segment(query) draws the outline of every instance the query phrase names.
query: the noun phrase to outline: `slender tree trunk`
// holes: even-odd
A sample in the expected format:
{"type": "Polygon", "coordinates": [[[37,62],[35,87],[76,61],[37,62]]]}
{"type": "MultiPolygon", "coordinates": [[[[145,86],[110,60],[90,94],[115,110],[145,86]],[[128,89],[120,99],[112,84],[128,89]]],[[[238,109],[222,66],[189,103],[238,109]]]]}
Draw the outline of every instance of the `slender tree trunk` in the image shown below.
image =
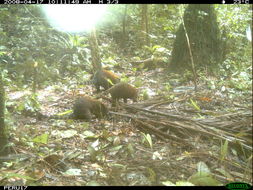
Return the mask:
{"type": "Polygon", "coordinates": [[[190,56],[191,62],[191,66],[194,78],[195,93],[197,90],[197,76],[196,72],[195,65],[192,53],[192,49],[190,43],[189,37],[186,29],[185,26],[184,22],[183,17],[181,17],[182,23],[184,29],[187,42],[187,44],[190,56]]]}
{"type": "Polygon", "coordinates": [[[37,89],[37,68],[38,64],[36,61],[33,65],[34,69],[33,74],[33,93],[36,93],[37,89]]]}
{"type": "Polygon", "coordinates": [[[126,23],[127,9],[127,5],[125,5],[124,15],[123,18],[123,22],[122,29],[123,37],[122,42],[123,48],[125,48],[126,40],[126,23]]]}
{"type": "Polygon", "coordinates": [[[223,62],[225,54],[224,51],[225,50],[223,41],[221,37],[220,30],[218,24],[216,12],[213,5],[209,4],[191,4],[184,10],[183,19],[183,23],[179,27],[176,33],[176,37],[174,41],[172,53],[170,63],[170,71],[179,72],[180,73],[186,69],[190,69],[195,70],[208,68],[210,74],[216,75],[216,70],[218,69],[218,65],[223,62]],[[189,48],[188,39],[190,44],[190,53],[189,48]],[[187,32],[187,36],[185,35],[187,32]]]}
{"type": "Polygon", "coordinates": [[[2,73],[0,73],[0,156],[6,156],[8,153],[8,149],[7,145],[8,141],[7,140],[7,136],[5,126],[4,118],[5,104],[5,94],[3,81],[2,77],[2,73]]]}
{"type": "Polygon", "coordinates": [[[96,32],[95,27],[91,32],[90,34],[89,41],[91,48],[91,53],[93,68],[93,72],[94,72],[101,69],[102,68],[100,55],[99,53],[99,49],[96,36],[96,32]]]}
{"type": "Polygon", "coordinates": [[[142,45],[146,45],[149,46],[150,44],[149,36],[148,33],[149,35],[148,19],[148,5],[146,4],[142,4],[141,7],[141,27],[142,35],[142,39],[141,41],[145,42],[143,43],[142,44],[142,45]]]}

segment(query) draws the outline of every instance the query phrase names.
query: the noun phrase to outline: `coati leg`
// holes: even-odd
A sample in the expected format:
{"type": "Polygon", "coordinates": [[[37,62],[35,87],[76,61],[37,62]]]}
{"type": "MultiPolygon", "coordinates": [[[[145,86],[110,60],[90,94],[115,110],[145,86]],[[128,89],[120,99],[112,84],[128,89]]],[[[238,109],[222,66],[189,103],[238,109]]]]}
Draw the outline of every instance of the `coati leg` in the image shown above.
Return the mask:
{"type": "Polygon", "coordinates": [[[92,118],[92,116],[89,110],[88,110],[86,114],[83,115],[85,115],[84,119],[88,121],[90,121],[92,118]]]}
{"type": "Polygon", "coordinates": [[[101,86],[97,85],[96,86],[97,93],[101,92],[100,91],[100,87],[101,86]]]}
{"type": "Polygon", "coordinates": [[[124,98],[124,103],[127,103],[127,98],[124,98]]]}
{"type": "Polygon", "coordinates": [[[116,105],[117,100],[118,102],[117,98],[113,97],[112,98],[112,107],[115,107],[116,105]]]}
{"type": "Polygon", "coordinates": [[[98,109],[98,112],[94,113],[97,119],[98,118],[100,119],[103,118],[103,110],[101,109],[103,109],[101,105],[100,105],[98,109]]]}
{"type": "Polygon", "coordinates": [[[108,81],[106,81],[105,86],[104,90],[105,89],[106,90],[110,88],[111,86],[108,81]]]}

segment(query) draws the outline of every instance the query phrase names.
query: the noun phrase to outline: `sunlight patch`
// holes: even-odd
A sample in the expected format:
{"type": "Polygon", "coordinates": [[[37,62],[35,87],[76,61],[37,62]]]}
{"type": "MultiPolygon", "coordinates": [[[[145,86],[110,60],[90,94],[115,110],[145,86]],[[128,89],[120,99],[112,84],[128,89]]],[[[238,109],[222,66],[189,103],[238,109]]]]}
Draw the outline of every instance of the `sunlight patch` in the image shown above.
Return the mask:
{"type": "Polygon", "coordinates": [[[108,5],[96,5],[98,4],[92,5],[93,4],[89,5],[42,5],[42,9],[45,15],[51,26],[58,30],[65,32],[69,32],[76,33],[91,30],[99,20],[104,14],[106,10],[107,6],[108,5]]]}

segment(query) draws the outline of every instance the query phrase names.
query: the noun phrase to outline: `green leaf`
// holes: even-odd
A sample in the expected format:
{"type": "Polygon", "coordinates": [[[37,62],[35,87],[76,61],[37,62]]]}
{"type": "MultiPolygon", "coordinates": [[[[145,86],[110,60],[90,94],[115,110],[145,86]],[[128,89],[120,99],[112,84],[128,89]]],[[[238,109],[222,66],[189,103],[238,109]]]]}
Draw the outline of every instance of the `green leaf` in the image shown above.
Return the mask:
{"type": "Polygon", "coordinates": [[[193,186],[195,185],[187,181],[178,181],[177,183],[176,181],[176,186],[193,186]]]}
{"type": "Polygon", "coordinates": [[[98,139],[91,144],[91,145],[94,149],[98,149],[98,145],[100,144],[99,139],[98,139]]]}
{"type": "Polygon", "coordinates": [[[38,180],[29,176],[19,174],[13,173],[9,173],[7,174],[3,177],[8,178],[16,177],[28,180],[34,180],[32,181],[38,180]]]}
{"type": "Polygon", "coordinates": [[[134,153],[134,149],[131,143],[130,142],[127,146],[127,149],[130,155],[132,156],[134,153]]]}
{"type": "Polygon", "coordinates": [[[148,133],[146,137],[146,138],[152,150],[153,147],[152,140],[152,139],[150,135],[148,133]]]}
{"type": "Polygon", "coordinates": [[[149,176],[149,181],[154,182],[156,181],[156,178],[157,176],[155,172],[152,168],[147,168],[147,169],[149,176]]]}
{"type": "Polygon", "coordinates": [[[221,160],[224,160],[227,155],[228,149],[228,140],[224,141],[226,142],[221,146],[221,160]]]}
{"type": "Polygon", "coordinates": [[[50,135],[46,134],[41,134],[43,135],[38,136],[31,140],[34,142],[37,143],[47,144],[48,142],[48,136],[50,135]]]}
{"type": "Polygon", "coordinates": [[[69,169],[65,172],[63,172],[67,175],[75,175],[73,176],[81,175],[82,170],[80,169],[69,169]]]}
{"type": "Polygon", "coordinates": [[[109,79],[106,80],[112,85],[114,85],[114,83],[109,79]]]}
{"type": "Polygon", "coordinates": [[[85,129],[87,129],[89,127],[89,123],[87,122],[83,122],[82,128],[83,127],[85,129]]]}
{"type": "Polygon", "coordinates": [[[139,78],[138,77],[136,81],[135,79],[134,85],[138,88],[138,87],[142,87],[143,85],[143,81],[139,78]]]}
{"type": "Polygon", "coordinates": [[[218,168],[215,170],[219,172],[227,178],[229,179],[233,179],[233,176],[231,175],[226,171],[222,168],[218,168]]]}
{"type": "Polygon", "coordinates": [[[194,102],[190,97],[191,104],[196,110],[201,111],[200,107],[198,106],[196,102],[194,102]]]}
{"type": "Polygon", "coordinates": [[[148,133],[147,135],[143,133],[141,134],[143,135],[145,140],[149,145],[151,149],[153,148],[152,139],[150,135],[148,133]]]}
{"type": "Polygon", "coordinates": [[[102,186],[97,182],[95,181],[91,181],[87,183],[86,186],[102,186]]]}
{"type": "Polygon", "coordinates": [[[198,162],[197,165],[197,171],[199,172],[203,172],[210,173],[210,171],[207,165],[203,162],[198,162]]]}
{"type": "Polygon", "coordinates": [[[114,147],[115,145],[119,145],[121,142],[120,138],[121,137],[118,136],[114,137],[113,142],[114,147]]]}
{"type": "Polygon", "coordinates": [[[64,131],[61,131],[61,134],[60,134],[62,138],[69,138],[74,136],[78,133],[77,132],[76,130],[68,130],[64,131]]]}
{"type": "Polygon", "coordinates": [[[161,183],[166,186],[193,186],[195,185],[187,181],[179,181],[175,183],[177,184],[175,184],[170,181],[166,181],[161,183]]]}
{"type": "Polygon", "coordinates": [[[96,161],[96,157],[98,153],[99,152],[94,149],[96,148],[94,148],[90,145],[88,145],[87,148],[90,155],[91,162],[92,161],[96,161]]]}
{"type": "Polygon", "coordinates": [[[73,110],[68,110],[64,112],[62,112],[57,114],[57,116],[60,116],[68,114],[73,112],[73,110]]]}
{"type": "Polygon", "coordinates": [[[120,169],[126,169],[126,165],[116,163],[112,163],[108,165],[111,166],[109,167],[120,169]]]}
{"type": "Polygon", "coordinates": [[[114,147],[109,150],[113,151],[118,151],[124,146],[120,145],[115,147],[114,147]]]}
{"type": "Polygon", "coordinates": [[[189,181],[195,185],[202,186],[217,186],[221,185],[220,182],[219,182],[210,175],[210,173],[204,172],[197,172],[197,173],[190,177],[189,181]]]}
{"type": "Polygon", "coordinates": [[[159,48],[163,48],[161,46],[157,45],[153,46],[152,49],[153,51],[159,48]]]}
{"type": "Polygon", "coordinates": [[[92,131],[84,131],[83,134],[84,138],[97,138],[97,134],[96,136],[92,131]]]}
{"type": "Polygon", "coordinates": [[[175,186],[175,184],[170,181],[165,181],[161,183],[164,185],[167,186],[175,186]]]}

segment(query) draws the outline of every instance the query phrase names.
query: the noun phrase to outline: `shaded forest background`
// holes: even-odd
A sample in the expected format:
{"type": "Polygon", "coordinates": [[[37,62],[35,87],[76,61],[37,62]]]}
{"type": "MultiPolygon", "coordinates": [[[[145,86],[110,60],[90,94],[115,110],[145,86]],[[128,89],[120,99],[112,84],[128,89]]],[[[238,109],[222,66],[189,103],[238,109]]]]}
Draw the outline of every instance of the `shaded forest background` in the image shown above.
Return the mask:
{"type": "MultiPolygon", "coordinates": [[[[39,185],[43,184],[58,185],[170,185],[191,176],[197,167],[208,171],[207,166],[201,162],[195,162],[211,157],[209,165],[217,167],[220,173],[216,176],[223,184],[240,179],[252,184],[250,163],[252,164],[252,141],[247,137],[252,135],[252,126],[249,122],[252,96],[252,32],[252,5],[211,5],[211,15],[217,18],[217,23],[208,20],[200,26],[194,25],[191,15],[191,5],[156,4],[158,5],[112,5],[108,7],[108,13],[96,24],[96,34],[102,66],[120,75],[121,80],[133,84],[139,91],[137,107],[125,107],[118,111],[111,120],[92,121],[90,124],[70,121],[36,121],[34,114],[38,111],[51,115],[65,111],[71,107],[73,98],[79,93],[93,95],[93,87],[89,83],[95,67],[92,58],[90,38],[90,32],[74,34],[57,31],[49,25],[39,5],[0,5],[0,54],[1,84],[6,91],[0,91],[0,107],[5,107],[5,122],[10,146],[15,153],[23,153],[30,156],[24,170],[22,161],[5,161],[1,166],[4,172],[0,173],[0,184],[19,184],[19,180],[12,181],[13,177],[22,179],[21,185],[39,185]],[[144,111],[145,106],[151,107],[150,112],[157,108],[160,112],[169,110],[173,117],[165,116],[172,120],[181,133],[168,145],[159,140],[169,136],[152,136],[152,132],[138,133],[136,124],[129,124],[134,120],[130,113],[136,116],[144,111]],[[179,127],[189,126],[200,119],[206,120],[207,124],[209,118],[216,117],[233,122],[224,127],[225,123],[214,123],[210,130],[214,128],[213,133],[221,134],[222,138],[208,141],[194,136],[188,131],[179,127]],[[194,55],[195,75],[192,71],[189,49],[180,49],[180,45],[187,44],[187,40],[177,37],[184,34],[183,19],[186,28],[194,26],[188,34],[194,42],[204,41],[208,47],[196,47],[192,44],[191,50],[197,50],[199,54],[194,55]],[[182,154],[187,154],[188,149],[178,144],[180,137],[184,145],[189,145],[194,151],[203,153],[203,157],[184,161],[182,154]],[[246,140],[242,139],[230,144],[233,156],[227,153],[228,141],[224,136],[229,135],[240,138],[247,136],[246,140]],[[213,36],[206,40],[204,30],[212,30],[218,38],[209,43],[213,36]],[[201,90],[193,95],[187,91],[195,81],[201,90]],[[165,152],[164,157],[173,155],[168,165],[164,166],[160,150],[165,152]],[[72,149],[71,158],[62,166],[62,158],[71,157],[64,154],[72,149]],[[208,148],[218,154],[213,157],[207,156],[208,148]],[[209,59],[213,52],[218,52],[216,61],[209,59]],[[191,123],[176,125],[187,117],[191,123]],[[115,165],[105,162],[107,156],[114,160],[115,165]],[[78,176],[76,182],[65,176],[78,176]],[[75,168],[81,169],[86,176],[79,176],[79,172],[75,168]],[[147,164],[143,163],[142,155],[147,159],[147,164]],[[238,110],[242,111],[243,115],[236,116],[238,110]],[[104,151],[107,147],[112,145],[112,150],[104,151]],[[45,161],[55,167],[43,165],[45,161]],[[61,142],[54,136],[61,135],[61,142]],[[89,161],[85,160],[87,154],[91,157],[89,161]],[[228,117],[234,114],[236,115],[233,119],[228,117]],[[61,178],[55,183],[54,178],[61,178]],[[127,179],[120,178],[124,174],[127,179]],[[97,148],[91,148],[95,143],[97,148]],[[30,162],[35,169],[30,168],[30,162]],[[193,166],[188,171],[188,165],[193,166]],[[76,137],[80,133],[84,136],[76,137]],[[234,162],[241,163],[235,166],[234,162]],[[58,176],[61,171],[64,175],[58,176]],[[79,158],[81,152],[83,157],[79,158]],[[250,168],[250,172],[245,170],[250,168]]],[[[214,185],[221,184],[208,177],[207,182],[190,180],[195,185],[214,185]]],[[[206,12],[199,12],[200,20],[206,16],[206,12]]],[[[152,121],[148,124],[159,126],[152,121]]],[[[0,120],[0,130],[4,121],[0,120]]],[[[198,132],[202,135],[211,134],[198,132]]]]}
{"type": "MultiPolygon", "coordinates": [[[[40,85],[44,86],[51,82],[62,81],[64,76],[73,77],[79,81],[81,81],[86,72],[91,71],[91,61],[89,45],[87,37],[88,34],[74,35],[59,32],[50,27],[39,8],[39,5],[26,6],[14,5],[9,6],[1,6],[1,67],[7,79],[15,79],[9,81],[16,84],[27,85],[32,79],[29,73],[33,72],[35,60],[38,64],[38,69],[40,73],[37,79],[40,85]]],[[[181,23],[179,12],[180,6],[174,5],[149,5],[148,16],[149,25],[148,43],[142,38],[147,35],[142,33],[143,29],[141,6],[137,5],[128,5],[126,15],[125,14],[125,5],[110,6],[110,11],[100,22],[97,27],[97,36],[103,65],[110,67],[119,65],[126,68],[132,60],[143,60],[152,56],[161,57],[167,65],[168,70],[170,70],[170,61],[173,42],[178,28],[181,23]]],[[[220,67],[220,72],[225,77],[240,75],[241,71],[249,71],[251,64],[251,52],[250,43],[246,37],[246,31],[247,27],[251,26],[250,6],[244,5],[239,6],[231,5],[215,5],[218,20],[222,38],[224,43],[222,47],[225,52],[226,57],[220,67]]]]}

